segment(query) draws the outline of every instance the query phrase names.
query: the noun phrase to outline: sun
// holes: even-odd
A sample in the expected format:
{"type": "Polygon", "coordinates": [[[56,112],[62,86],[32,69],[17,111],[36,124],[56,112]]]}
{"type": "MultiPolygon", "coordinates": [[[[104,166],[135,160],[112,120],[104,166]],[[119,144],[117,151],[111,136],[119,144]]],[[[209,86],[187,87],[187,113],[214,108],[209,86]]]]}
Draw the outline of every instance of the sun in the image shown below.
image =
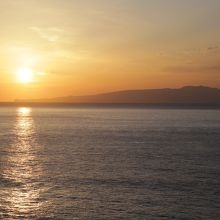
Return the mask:
{"type": "Polygon", "coordinates": [[[34,73],[33,75],[33,70],[31,68],[23,67],[24,68],[20,68],[15,72],[17,72],[17,76],[20,83],[22,83],[27,84],[32,82],[33,81],[34,73]]]}

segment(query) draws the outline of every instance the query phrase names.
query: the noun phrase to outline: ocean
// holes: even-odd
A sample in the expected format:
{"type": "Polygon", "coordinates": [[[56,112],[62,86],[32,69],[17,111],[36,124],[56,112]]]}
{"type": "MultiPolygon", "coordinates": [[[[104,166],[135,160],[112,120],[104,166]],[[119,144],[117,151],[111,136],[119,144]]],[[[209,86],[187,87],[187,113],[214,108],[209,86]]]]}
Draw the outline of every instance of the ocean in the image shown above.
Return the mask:
{"type": "Polygon", "coordinates": [[[138,108],[127,107],[77,107],[0,107],[0,219],[6,220],[27,219],[49,220],[76,219],[101,219],[136,219],[145,220],[169,219],[216,220],[220,219],[220,110],[216,109],[138,108]]]}

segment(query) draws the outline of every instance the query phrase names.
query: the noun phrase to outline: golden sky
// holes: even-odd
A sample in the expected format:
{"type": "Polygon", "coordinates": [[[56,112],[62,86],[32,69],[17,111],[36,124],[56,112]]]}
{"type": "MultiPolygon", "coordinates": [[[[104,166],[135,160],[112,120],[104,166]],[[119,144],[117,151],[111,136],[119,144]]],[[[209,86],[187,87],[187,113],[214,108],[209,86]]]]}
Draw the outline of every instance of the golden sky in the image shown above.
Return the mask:
{"type": "Polygon", "coordinates": [[[167,87],[173,88],[189,85],[204,85],[220,88],[220,0],[214,0],[112,0],[18,0],[0,0],[0,97],[0,101],[10,101],[20,98],[45,98],[61,96],[93,94],[110,91],[130,89],[160,88],[167,87]]]}

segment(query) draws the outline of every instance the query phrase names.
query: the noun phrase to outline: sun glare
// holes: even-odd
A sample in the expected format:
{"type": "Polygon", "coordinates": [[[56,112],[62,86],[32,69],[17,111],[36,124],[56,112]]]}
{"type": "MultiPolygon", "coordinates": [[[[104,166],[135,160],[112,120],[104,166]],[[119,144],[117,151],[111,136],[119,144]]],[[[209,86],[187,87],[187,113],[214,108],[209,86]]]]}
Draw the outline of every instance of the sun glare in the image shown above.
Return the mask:
{"type": "Polygon", "coordinates": [[[27,84],[27,83],[31,83],[33,80],[33,70],[29,68],[20,68],[17,70],[17,74],[19,82],[27,84]]]}

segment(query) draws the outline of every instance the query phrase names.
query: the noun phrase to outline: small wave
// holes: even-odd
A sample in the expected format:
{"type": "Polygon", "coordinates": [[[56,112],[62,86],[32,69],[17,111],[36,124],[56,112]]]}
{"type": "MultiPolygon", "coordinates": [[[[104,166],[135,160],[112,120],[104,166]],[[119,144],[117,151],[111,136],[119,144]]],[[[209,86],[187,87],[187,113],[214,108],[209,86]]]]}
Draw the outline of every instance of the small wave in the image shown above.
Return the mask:
{"type": "Polygon", "coordinates": [[[14,187],[21,187],[22,185],[22,183],[14,180],[12,179],[5,178],[1,176],[0,177],[0,187],[5,187],[9,188],[14,187]]]}

